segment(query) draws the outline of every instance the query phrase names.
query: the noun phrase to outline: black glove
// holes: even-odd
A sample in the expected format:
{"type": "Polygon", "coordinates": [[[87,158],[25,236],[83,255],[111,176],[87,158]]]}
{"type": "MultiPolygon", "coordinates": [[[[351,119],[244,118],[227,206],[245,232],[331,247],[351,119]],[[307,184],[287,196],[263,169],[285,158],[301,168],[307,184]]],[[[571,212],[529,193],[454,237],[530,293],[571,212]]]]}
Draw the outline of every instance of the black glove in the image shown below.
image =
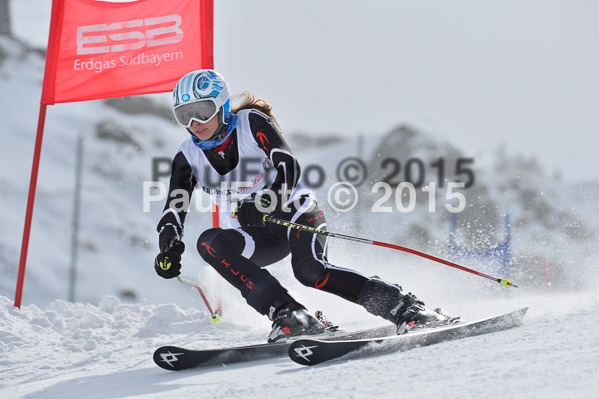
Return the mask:
{"type": "Polygon", "coordinates": [[[239,222],[242,228],[255,227],[264,227],[265,225],[264,217],[267,213],[258,209],[258,201],[261,201],[261,208],[264,209],[269,207],[271,202],[267,195],[260,195],[262,196],[252,198],[244,201],[241,203],[237,211],[238,222],[239,222]]]}
{"type": "Polygon", "coordinates": [[[177,239],[172,239],[155,258],[155,263],[154,267],[158,275],[166,279],[177,277],[180,273],[181,265],[181,256],[185,250],[185,246],[183,242],[177,239]]]}

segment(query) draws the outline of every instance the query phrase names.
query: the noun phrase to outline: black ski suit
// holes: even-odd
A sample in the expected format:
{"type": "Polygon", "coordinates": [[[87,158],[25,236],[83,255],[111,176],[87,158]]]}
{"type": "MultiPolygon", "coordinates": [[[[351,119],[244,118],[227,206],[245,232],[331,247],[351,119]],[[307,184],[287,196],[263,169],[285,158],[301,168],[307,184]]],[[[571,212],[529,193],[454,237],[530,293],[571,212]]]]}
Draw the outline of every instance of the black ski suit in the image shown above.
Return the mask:
{"type": "MultiPolygon", "coordinates": [[[[293,300],[279,282],[264,267],[283,259],[290,254],[294,276],[304,285],[331,293],[356,303],[361,303],[360,293],[370,279],[354,271],[333,266],[326,260],[326,238],[304,231],[298,231],[268,222],[264,228],[213,228],[203,231],[197,242],[197,249],[202,258],[230,283],[239,290],[249,305],[262,314],[271,316],[278,306],[293,300]]],[[[302,183],[301,169],[275,123],[262,113],[252,110],[244,116],[249,123],[249,130],[235,129],[222,146],[209,150],[196,149],[203,152],[211,167],[223,178],[239,169],[244,160],[240,158],[238,144],[241,134],[252,134],[254,143],[263,151],[265,157],[277,171],[274,181],[265,186],[279,195],[281,188],[286,187],[290,192],[302,183]]],[[[169,190],[165,211],[158,225],[160,248],[164,247],[173,237],[182,236],[186,211],[174,211],[169,204],[176,196],[173,191],[179,189],[187,191],[190,196],[198,180],[184,152],[180,150],[173,159],[169,190]]],[[[315,206],[308,212],[298,212],[298,203],[303,206],[308,201],[315,201],[310,195],[301,195],[298,201],[286,211],[282,209],[283,198],[279,197],[277,209],[271,214],[278,218],[326,230],[325,214],[315,206]]],[[[383,309],[379,310],[362,303],[372,313],[382,315],[383,309]]],[[[398,291],[395,286],[388,289],[398,291]]]]}

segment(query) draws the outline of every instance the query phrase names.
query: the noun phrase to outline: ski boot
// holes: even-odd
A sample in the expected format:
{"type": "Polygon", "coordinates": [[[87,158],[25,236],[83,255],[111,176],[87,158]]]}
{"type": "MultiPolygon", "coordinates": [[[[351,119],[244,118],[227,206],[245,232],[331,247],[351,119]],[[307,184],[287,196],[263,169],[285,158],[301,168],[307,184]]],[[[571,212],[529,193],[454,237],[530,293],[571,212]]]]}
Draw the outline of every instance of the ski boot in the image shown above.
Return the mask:
{"type": "Polygon", "coordinates": [[[269,315],[271,320],[273,321],[272,330],[268,336],[268,342],[271,343],[288,339],[294,337],[305,335],[312,335],[321,334],[325,332],[327,328],[324,323],[320,321],[315,317],[308,313],[303,306],[296,302],[291,302],[280,307],[271,315],[269,315]]]}
{"type": "Polygon", "coordinates": [[[415,295],[411,293],[403,293],[401,287],[397,285],[393,285],[377,278],[373,278],[366,282],[358,297],[358,303],[365,307],[366,310],[375,315],[380,316],[394,323],[397,327],[397,334],[403,334],[410,330],[417,328],[434,327],[449,324],[455,319],[450,317],[447,313],[440,309],[434,311],[426,308],[424,302],[417,299],[415,295]]]}
{"type": "Polygon", "coordinates": [[[391,310],[391,315],[395,311],[396,318],[394,322],[397,326],[396,334],[403,334],[411,330],[418,328],[438,327],[449,324],[453,319],[446,312],[439,308],[432,310],[426,308],[424,302],[417,299],[415,295],[410,292],[402,297],[396,307],[391,310]]]}

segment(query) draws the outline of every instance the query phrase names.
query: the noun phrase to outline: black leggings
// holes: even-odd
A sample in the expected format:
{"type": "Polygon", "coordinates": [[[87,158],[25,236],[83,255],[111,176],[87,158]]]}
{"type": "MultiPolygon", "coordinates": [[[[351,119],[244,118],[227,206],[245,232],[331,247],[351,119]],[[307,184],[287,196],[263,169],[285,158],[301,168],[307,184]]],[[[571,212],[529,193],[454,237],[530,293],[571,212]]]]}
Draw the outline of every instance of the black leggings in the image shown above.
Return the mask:
{"type": "MultiPolygon", "coordinates": [[[[232,229],[212,228],[203,232],[198,239],[197,246],[200,256],[231,284],[239,290],[249,305],[262,314],[268,314],[272,306],[288,302],[291,298],[275,277],[263,268],[283,259],[291,253],[291,262],[295,278],[304,285],[331,293],[353,302],[357,302],[358,295],[368,278],[354,271],[337,267],[329,264],[326,258],[326,237],[305,231],[301,231],[268,222],[264,228],[232,229]]],[[[323,230],[327,230],[323,211],[316,209],[309,213],[300,215],[294,222],[323,230]]],[[[288,221],[292,215],[288,213],[275,215],[288,221]]]]}

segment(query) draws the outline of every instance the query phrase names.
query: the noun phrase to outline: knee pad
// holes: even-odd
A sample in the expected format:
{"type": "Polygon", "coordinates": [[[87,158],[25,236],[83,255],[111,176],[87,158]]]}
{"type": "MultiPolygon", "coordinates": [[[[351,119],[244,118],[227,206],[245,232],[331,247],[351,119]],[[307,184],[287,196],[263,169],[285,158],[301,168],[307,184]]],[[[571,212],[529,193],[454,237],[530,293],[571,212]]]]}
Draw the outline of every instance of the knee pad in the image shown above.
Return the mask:
{"type": "Polygon", "coordinates": [[[216,253],[215,244],[220,236],[224,231],[220,228],[213,228],[203,231],[198,239],[197,244],[197,249],[200,255],[206,262],[210,263],[210,259],[211,260],[216,258],[216,253]]]}
{"type": "Polygon", "coordinates": [[[326,268],[321,262],[316,259],[312,257],[307,257],[293,265],[294,275],[299,282],[306,286],[315,287],[315,285],[321,276],[326,272],[326,268]]]}
{"type": "Polygon", "coordinates": [[[197,241],[197,249],[200,255],[205,261],[209,263],[217,258],[221,259],[232,253],[236,253],[241,254],[245,246],[245,239],[240,233],[232,229],[212,228],[202,232],[197,241]]]}

